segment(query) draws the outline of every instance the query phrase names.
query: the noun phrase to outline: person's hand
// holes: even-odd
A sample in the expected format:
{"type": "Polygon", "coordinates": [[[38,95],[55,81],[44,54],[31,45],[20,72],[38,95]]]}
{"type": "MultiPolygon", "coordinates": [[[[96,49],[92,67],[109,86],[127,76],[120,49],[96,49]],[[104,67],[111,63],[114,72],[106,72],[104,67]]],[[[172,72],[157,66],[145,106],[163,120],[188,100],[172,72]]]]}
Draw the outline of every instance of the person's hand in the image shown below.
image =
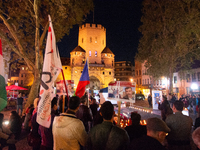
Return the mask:
{"type": "Polygon", "coordinates": [[[16,140],[15,139],[15,135],[13,134],[12,133],[6,142],[9,144],[14,144],[18,141],[16,140]]]}
{"type": "Polygon", "coordinates": [[[8,139],[7,142],[9,144],[15,144],[17,141],[18,140],[12,139],[8,139]]]}

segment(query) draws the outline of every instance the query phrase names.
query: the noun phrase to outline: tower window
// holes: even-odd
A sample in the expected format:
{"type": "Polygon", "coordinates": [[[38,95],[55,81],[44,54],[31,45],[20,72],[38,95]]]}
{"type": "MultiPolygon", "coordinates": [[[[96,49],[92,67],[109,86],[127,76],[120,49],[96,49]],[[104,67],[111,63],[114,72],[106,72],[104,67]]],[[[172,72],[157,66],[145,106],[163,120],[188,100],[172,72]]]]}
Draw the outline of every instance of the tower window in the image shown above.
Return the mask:
{"type": "Polygon", "coordinates": [[[89,51],[89,56],[91,56],[91,51],[89,51]]]}
{"type": "Polygon", "coordinates": [[[77,55],[77,52],[75,52],[75,55],[77,55]]]}
{"type": "Polygon", "coordinates": [[[97,57],[97,51],[95,51],[95,57],[97,57]]]}
{"type": "Polygon", "coordinates": [[[82,44],[84,42],[84,38],[82,38],[82,44]]]}
{"type": "Polygon", "coordinates": [[[97,37],[95,37],[95,43],[97,43],[97,37]]]}
{"type": "Polygon", "coordinates": [[[92,43],[92,37],[90,37],[90,43],[92,43]]]}
{"type": "Polygon", "coordinates": [[[104,76],[104,71],[103,74],[104,76]]]}
{"type": "Polygon", "coordinates": [[[109,72],[109,75],[111,75],[111,72],[109,72]]]}
{"type": "Polygon", "coordinates": [[[67,69],[67,67],[64,68],[67,69]]]}

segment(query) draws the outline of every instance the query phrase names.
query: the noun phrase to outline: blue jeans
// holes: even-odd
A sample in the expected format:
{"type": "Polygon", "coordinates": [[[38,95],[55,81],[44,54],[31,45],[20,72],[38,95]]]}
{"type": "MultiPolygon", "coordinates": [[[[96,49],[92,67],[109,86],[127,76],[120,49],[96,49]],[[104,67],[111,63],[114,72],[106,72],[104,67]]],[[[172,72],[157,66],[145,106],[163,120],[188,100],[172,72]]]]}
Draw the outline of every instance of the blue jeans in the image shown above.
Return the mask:
{"type": "Polygon", "coordinates": [[[193,112],[195,116],[197,114],[196,109],[196,105],[193,105],[193,112]]]}
{"type": "Polygon", "coordinates": [[[23,106],[21,105],[17,105],[17,112],[19,115],[19,109],[21,109],[21,115],[22,117],[23,106]]]}

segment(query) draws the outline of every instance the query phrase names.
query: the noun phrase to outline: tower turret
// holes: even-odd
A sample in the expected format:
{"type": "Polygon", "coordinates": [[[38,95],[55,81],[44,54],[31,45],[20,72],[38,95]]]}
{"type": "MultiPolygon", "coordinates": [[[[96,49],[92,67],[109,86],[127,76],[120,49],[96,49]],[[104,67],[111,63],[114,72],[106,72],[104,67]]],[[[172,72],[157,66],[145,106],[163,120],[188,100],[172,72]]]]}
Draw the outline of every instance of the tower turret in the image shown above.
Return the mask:
{"type": "Polygon", "coordinates": [[[85,64],[85,53],[86,53],[84,49],[79,46],[77,46],[74,50],[70,52],[70,57],[71,55],[70,60],[70,65],[73,66],[82,66],[80,65],[85,64]]]}
{"type": "Polygon", "coordinates": [[[108,47],[105,47],[101,54],[102,64],[105,64],[105,68],[106,67],[114,68],[114,58],[115,56],[112,52],[108,47]]]}

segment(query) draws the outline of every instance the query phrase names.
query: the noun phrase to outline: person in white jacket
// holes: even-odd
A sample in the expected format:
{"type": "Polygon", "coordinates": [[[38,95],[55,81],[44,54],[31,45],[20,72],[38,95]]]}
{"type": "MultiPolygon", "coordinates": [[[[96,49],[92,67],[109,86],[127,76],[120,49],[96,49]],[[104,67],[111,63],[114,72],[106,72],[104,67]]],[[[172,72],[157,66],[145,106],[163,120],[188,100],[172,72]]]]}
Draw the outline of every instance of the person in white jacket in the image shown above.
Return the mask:
{"type": "Polygon", "coordinates": [[[67,109],[66,113],[63,113],[59,116],[54,118],[53,126],[52,130],[53,134],[54,146],[54,150],[79,150],[81,147],[82,146],[84,147],[86,143],[87,139],[87,134],[85,130],[85,128],[81,120],[77,119],[75,115],[76,112],[79,108],[80,102],[80,98],[76,96],[74,96],[70,98],[68,104],[68,111],[67,109]]]}

